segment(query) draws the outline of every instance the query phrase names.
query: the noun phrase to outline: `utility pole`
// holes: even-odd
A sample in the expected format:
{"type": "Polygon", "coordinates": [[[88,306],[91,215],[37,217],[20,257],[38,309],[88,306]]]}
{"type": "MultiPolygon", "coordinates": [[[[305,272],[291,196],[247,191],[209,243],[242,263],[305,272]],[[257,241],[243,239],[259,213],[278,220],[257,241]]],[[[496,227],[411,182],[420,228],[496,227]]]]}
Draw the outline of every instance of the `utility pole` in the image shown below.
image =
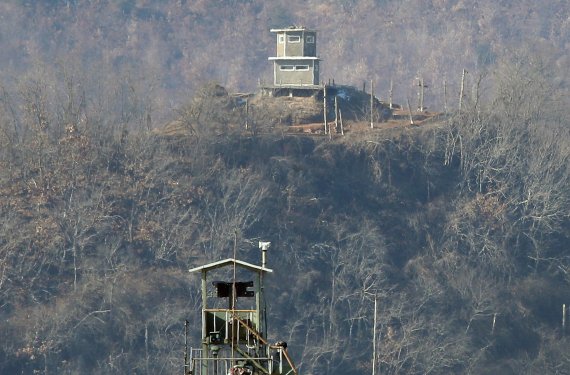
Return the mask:
{"type": "Polygon", "coordinates": [[[417,110],[421,111],[422,101],[422,79],[423,78],[419,77],[417,86],[418,87],[417,96],[418,100],[417,103],[417,110]]]}
{"type": "Polygon", "coordinates": [[[245,129],[248,130],[248,122],[249,112],[249,108],[248,101],[249,103],[249,98],[246,97],[245,110],[246,108],[245,121],[245,129]]]}
{"type": "Polygon", "coordinates": [[[326,85],[324,86],[323,95],[323,105],[324,111],[323,109],[324,125],[324,134],[327,134],[327,104],[326,89],[326,85]]]}
{"type": "Polygon", "coordinates": [[[462,108],[464,93],[464,91],[465,77],[468,72],[467,73],[466,69],[463,69],[461,83],[460,91],[459,106],[459,112],[461,112],[462,108]]]}
{"type": "Polygon", "coordinates": [[[428,87],[424,82],[423,77],[419,77],[418,88],[418,111],[423,112],[425,108],[424,107],[424,89],[428,87]]]}
{"type": "Polygon", "coordinates": [[[337,97],[336,94],[334,98],[335,114],[335,132],[338,132],[339,127],[338,118],[338,108],[337,97]]]}
{"type": "Polygon", "coordinates": [[[444,99],[444,113],[447,113],[447,83],[445,79],[444,80],[443,84],[444,88],[444,99]]]}
{"type": "Polygon", "coordinates": [[[410,102],[409,98],[407,98],[407,104],[409,116],[410,121],[410,125],[414,125],[413,117],[411,109],[410,102]]]}
{"type": "Polygon", "coordinates": [[[391,78],[390,83],[389,100],[389,108],[392,109],[393,109],[393,81],[391,78]]]}
{"type": "Polygon", "coordinates": [[[565,335],[566,317],[567,314],[566,309],[566,304],[563,304],[562,307],[562,325],[563,335],[565,335]]]}
{"type": "Polygon", "coordinates": [[[374,99],[373,101],[374,95],[374,87],[372,79],[371,81],[371,85],[370,102],[370,119],[371,129],[375,128],[374,127],[373,115],[374,103],[374,99]]]}

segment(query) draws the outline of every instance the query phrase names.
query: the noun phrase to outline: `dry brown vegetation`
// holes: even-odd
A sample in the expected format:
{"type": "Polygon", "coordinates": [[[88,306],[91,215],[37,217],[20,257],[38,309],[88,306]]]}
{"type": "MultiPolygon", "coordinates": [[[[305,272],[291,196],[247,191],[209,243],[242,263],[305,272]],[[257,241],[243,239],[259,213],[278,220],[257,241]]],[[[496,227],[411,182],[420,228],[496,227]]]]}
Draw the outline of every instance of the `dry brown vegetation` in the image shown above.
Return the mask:
{"type": "MultiPolygon", "coordinates": [[[[287,9],[284,2],[230,1],[222,5],[209,1],[169,1],[3,2],[1,6],[2,73],[0,85],[0,374],[163,374],[181,371],[184,319],[190,319],[194,343],[200,326],[198,284],[186,269],[229,256],[236,233],[239,257],[258,264],[257,240],[272,240],[268,264],[276,271],[268,282],[270,338],[284,337],[303,374],[370,373],[374,294],[379,299],[377,369],[381,374],[565,374],[570,366],[567,337],[561,326],[562,304],[569,304],[570,262],[566,249],[570,234],[570,158],[566,50],[568,5],[564,3],[480,2],[477,9],[462,1],[409,2],[369,1],[291,2],[299,7],[287,9]],[[286,135],[286,127],[274,126],[265,113],[253,114],[248,130],[240,101],[215,84],[200,84],[213,76],[232,88],[250,83],[274,46],[266,28],[294,22],[321,29],[336,39],[320,44],[330,72],[348,81],[371,75],[382,88],[393,74],[395,82],[404,82],[413,70],[429,67],[435,72],[471,70],[462,111],[449,103],[448,115],[431,124],[393,129],[390,123],[332,138],[286,135]],[[174,120],[164,129],[156,130],[159,114],[174,120]],[[194,95],[168,96],[186,84],[194,95]],[[237,46],[240,35],[259,35],[237,46]],[[522,47],[502,55],[505,44],[522,47]],[[258,67],[245,50],[261,56],[258,67]],[[172,110],[169,99],[182,102],[172,110]],[[380,39],[386,46],[373,48],[380,39]]],[[[398,95],[412,99],[416,89],[412,84],[398,95]]]]}
{"type": "Polygon", "coordinates": [[[273,77],[267,57],[275,54],[275,39],[269,28],[298,24],[319,30],[318,54],[323,58],[321,80],[358,86],[374,80],[377,94],[383,101],[387,98],[391,79],[394,84],[394,100],[404,105],[407,97],[415,103],[418,77],[423,77],[427,86],[425,103],[430,109],[443,110],[445,100],[450,109],[456,109],[462,68],[469,70],[470,88],[480,74],[493,67],[494,63],[520,49],[527,49],[550,60],[553,78],[567,84],[566,68],[570,63],[567,52],[570,32],[569,7],[566,1],[479,1],[475,3],[462,0],[326,0],[223,1],[195,0],[141,0],[99,1],[55,0],[38,2],[9,0],[0,3],[0,12],[4,17],[0,27],[2,50],[0,62],[4,72],[20,74],[42,61],[48,64],[74,61],[80,62],[90,74],[110,70],[150,82],[156,95],[153,111],[168,115],[171,104],[181,105],[188,91],[194,92],[208,81],[216,80],[233,92],[253,92],[259,81],[270,83],[273,77]],[[447,99],[444,94],[444,80],[447,84],[447,99]]]}
{"type": "MultiPolygon", "coordinates": [[[[0,295],[1,332],[0,369],[2,373],[169,373],[178,371],[182,357],[182,320],[197,321],[199,305],[198,284],[185,272],[189,267],[228,256],[236,233],[240,256],[257,263],[256,239],[273,240],[270,263],[276,270],[270,289],[272,333],[286,338],[304,373],[369,373],[373,295],[379,299],[378,368],[384,373],[522,373],[539,369],[553,373],[570,364],[561,323],[561,305],[568,302],[570,260],[565,252],[570,210],[566,98],[536,62],[516,61],[500,66],[497,91],[486,98],[466,98],[464,109],[428,125],[395,127],[388,123],[332,137],[287,136],[287,127],[258,120],[258,129],[245,128],[242,108],[218,85],[208,85],[174,115],[179,118],[161,131],[148,131],[144,104],[128,80],[118,80],[106,88],[120,100],[125,84],[129,95],[119,107],[113,98],[99,97],[83,77],[62,71],[62,76],[23,77],[14,91],[4,91],[1,116],[0,295]]],[[[194,338],[200,324],[192,324],[194,338]]]]}

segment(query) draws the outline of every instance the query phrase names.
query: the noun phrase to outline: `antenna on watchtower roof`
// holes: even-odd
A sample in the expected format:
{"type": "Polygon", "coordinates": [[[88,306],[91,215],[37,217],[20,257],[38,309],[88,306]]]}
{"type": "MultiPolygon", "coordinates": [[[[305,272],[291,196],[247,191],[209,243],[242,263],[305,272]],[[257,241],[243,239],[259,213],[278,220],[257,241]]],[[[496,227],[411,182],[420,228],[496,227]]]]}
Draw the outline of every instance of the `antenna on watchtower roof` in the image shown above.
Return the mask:
{"type": "MultiPolygon", "coordinates": [[[[231,313],[232,321],[234,323],[237,298],[236,281],[236,271],[237,249],[237,229],[235,229],[234,232],[233,260],[233,277],[232,281],[231,306],[231,313]]],[[[235,333],[232,327],[231,340],[231,366],[233,367],[235,364],[235,333]]]]}

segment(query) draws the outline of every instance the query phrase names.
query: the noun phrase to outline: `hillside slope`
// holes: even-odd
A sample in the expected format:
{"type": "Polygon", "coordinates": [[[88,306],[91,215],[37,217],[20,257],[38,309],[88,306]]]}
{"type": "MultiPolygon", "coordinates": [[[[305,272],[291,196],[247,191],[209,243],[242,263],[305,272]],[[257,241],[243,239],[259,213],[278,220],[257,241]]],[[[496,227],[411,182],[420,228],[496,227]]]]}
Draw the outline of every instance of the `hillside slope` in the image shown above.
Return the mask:
{"type": "Polygon", "coordinates": [[[426,92],[426,106],[443,109],[447,92],[447,105],[456,109],[462,69],[469,71],[467,89],[475,85],[479,75],[494,70],[496,62],[513,57],[520,49],[542,56],[553,65],[551,75],[567,87],[570,37],[570,5],[564,0],[541,1],[523,0],[469,2],[464,0],[330,0],[326,1],[276,0],[272,1],[142,0],[98,1],[56,0],[39,2],[8,0],[0,3],[0,40],[3,52],[0,59],[4,80],[33,72],[42,66],[54,69],[63,63],[83,67],[85,75],[107,77],[117,74],[129,75],[154,97],[152,108],[163,116],[189,92],[195,93],[206,81],[217,80],[231,91],[253,91],[260,82],[272,82],[271,64],[266,59],[275,54],[275,39],[269,28],[302,25],[319,30],[318,55],[323,58],[321,79],[360,87],[364,81],[374,80],[378,96],[385,100],[392,80],[394,87],[394,100],[401,103],[416,96],[418,78],[422,77],[430,88],[426,92]]]}
{"type": "Polygon", "coordinates": [[[268,263],[276,272],[268,282],[271,336],[285,338],[303,374],[370,373],[373,296],[379,299],[377,365],[381,374],[470,373],[486,374],[561,373],[570,366],[567,344],[561,325],[561,305],[570,301],[568,255],[570,197],[567,99],[556,82],[533,62],[504,66],[497,78],[498,90],[481,101],[467,100],[464,109],[437,126],[407,128],[396,131],[381,128],[334,138],[285,135],[282,128],[265,126],[258,132],[241,128],[220,103],[201,95],[177,112],[178,126],[188,131],[159,135],[148,130],[144,113],[129,96],[120,104],[100,98],[97,90],[76,93],[75,80],[51,81],[31,77],[21,83],[19,102],[6,92],[1,106],[0,157],[0,373],[166,374],[179,372],[182,359],[182,321],[191,319],[193,339],[198,335],[199,287],[186,269],[229,256],[236,233],[239,256],[256,263],[259,255],[254,245],[259,239],[273,241],[268,263]]]}

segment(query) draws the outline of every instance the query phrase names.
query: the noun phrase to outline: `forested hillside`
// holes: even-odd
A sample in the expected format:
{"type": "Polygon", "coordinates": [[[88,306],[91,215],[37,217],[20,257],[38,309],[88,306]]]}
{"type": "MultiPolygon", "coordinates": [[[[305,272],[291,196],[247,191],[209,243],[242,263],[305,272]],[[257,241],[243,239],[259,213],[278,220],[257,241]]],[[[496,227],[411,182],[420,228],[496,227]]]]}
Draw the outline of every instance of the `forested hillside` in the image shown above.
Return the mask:
{"type": "Polygon", "coordinates": [[[284,339],[302,374],[371,374],[374,297],[378,300],[377,371],[382,374],[568,374],[570,367],[567,332],[562,327],[562,304],[570,305],[570,172],[570,144],[568,78],[569,7],[566,2],[478,2],[476,7],[465,1],[274,1],[124,1],[67,1],[33,2],[5,1],[0,6],[0,211],[0,374],[180,374],[183,358],[183,321],[190,319],[194,343],[199,336],[199,282],[187,269],[230,256],[235,237],[240,258],[259,264],[258,240],[272,241],[268,262],[274,273],[268,278],[270,339],[284,339]],[[423,74],[433,90],[430,106],[442,104],[442,76],[457,99],[461,69],[469,70],[461,112],[454,101],[437,121],[416,126],[355,131],[333,137],[287,135],[284,128],[266,123],[262,114],[250,114],[254,127],[245,128],[245,111],[234,107],[207,82],[213,78],[231,90],[253,90],[275,46],[267,28],[294,23],[320,30],[319,49],[328,75],[348,84],[373,79],[386,93],[393,78],[400,101],[415,94],[415,77],[423,74]],[[175,120],[176,127],[165,130],[162,119],[175,120]]]}
{"type": "MultiPolygon", "coordinates": [[[[465,109],[438,123],[409,128],[350,133],[334,139],[283,135],[281,128],[263,128],[255,132],[228,125],[222,106],[203,112],[198,109],[219,99],[204,92],[177,112],[184,133],[167,135],[146,131],[142,110],[129,101],[117,108],[118,97],[97,96],[96,91],[77,91],[88,83],[70,73],[52,85],[47,76],[23,78],[17,92],[4,92],[2,103],[0,199],[1,228],[0,309],[1,319],[0,373],[177,373],[182,359],[182,320],[190,318],[197,336],[199,299],[197,281],[187,273],[187,268],[229,256],[236,231],[240,256],[257,263],[256,240],[271,240],[270,265],[277,271],[270,281],[272,334],[286,339],[304,374],[370,372],[373,295],[379,299],[378,365],[383,373],[564,373],[570,362],[561,325],[561,304],[570,302],[567,249],[570,205],[567,97],[563,96],[535,61],[501,65],[495,93],[481,101],[468,100],[465,109]]],[[[238,112],[232,123],[241,122],[238,112]]]]}
{"type": "Polygon", "coordinates": [[[84,67],[88,75],[105,75],[118,72],[146,82],[154,97],[152,111],[166,114],[174,106],[180,105],[188,95],[210,80],[217,80],[230,91],[253,91],[259,81],[272,82],[273,76],[267,57],[275,54],[275,36],[268,31],[272,27],[285,27],[292,24],[303,25],[319,31],[318,55],[323,58],[321,79],[359,86],[365,81],[375,80],[379,97],[387,98],[391,79],[394,85],[394,99],[404,104],[406,96],[415,97],[418,76],[430,87],[426,92],[426,106],[436,109],[444,108],[444,80],[449,98],[457,96],[463,67],[470,72],[469,80],[474,83],[479,75],[491,69],[495,62],[520,50],[527,50],[549,60],[552,76],[568,85],[567,71],[570,61],[567,53],[570,41],[570,8],[566,0],[471,1],[459,0],[271,0],[166,0],[65,0],[33,1],[7,0],[0,4],[1,71],[21,74],[42,61],[51,66],[74,61],[84,67]]]}

